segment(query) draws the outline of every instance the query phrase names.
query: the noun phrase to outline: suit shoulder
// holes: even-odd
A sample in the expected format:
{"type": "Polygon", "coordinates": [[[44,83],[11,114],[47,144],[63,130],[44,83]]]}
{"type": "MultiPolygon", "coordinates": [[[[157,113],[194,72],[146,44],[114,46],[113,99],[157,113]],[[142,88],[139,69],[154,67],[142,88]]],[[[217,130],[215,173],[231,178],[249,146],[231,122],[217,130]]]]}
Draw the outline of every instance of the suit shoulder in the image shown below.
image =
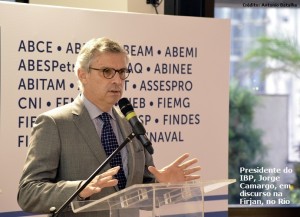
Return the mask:
{"type": "Polygon", "coordinates": [[[73,116],[73,114],[72,112],[74,107],[73,103],[69,103],[69,104],[64,105],[50,110],[45,112],[40,115],[43,116],[48,116],[54,119],[65,119],[73,116]]]}

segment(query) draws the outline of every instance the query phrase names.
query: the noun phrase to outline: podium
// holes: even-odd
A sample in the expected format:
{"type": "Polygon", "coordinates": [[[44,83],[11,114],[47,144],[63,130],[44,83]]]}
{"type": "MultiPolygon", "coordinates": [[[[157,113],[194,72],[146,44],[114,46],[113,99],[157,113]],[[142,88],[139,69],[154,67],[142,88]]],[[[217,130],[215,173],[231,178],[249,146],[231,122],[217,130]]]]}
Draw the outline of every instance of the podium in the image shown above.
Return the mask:
{"type": "Polygon", "coordinates": [[[162,183],[140,184],[134,185],[124,189],[123,190],[107,196],[98,200],[74,201],[71,203],[72,209],[74,213],[100,211],[108,210],[111,217],[117,216],[124,217],[132,217],[139,216],[143,217],[166,216],[173,216],[178,215],[183,216],[195,216],[204,217],[205,210],[204,207],[204,198],[206,194],[215,190],[226,186],[237,181],[234,179],[226,179],[228,180],[193,181],[182,183],[170,184],[162,183]]]}

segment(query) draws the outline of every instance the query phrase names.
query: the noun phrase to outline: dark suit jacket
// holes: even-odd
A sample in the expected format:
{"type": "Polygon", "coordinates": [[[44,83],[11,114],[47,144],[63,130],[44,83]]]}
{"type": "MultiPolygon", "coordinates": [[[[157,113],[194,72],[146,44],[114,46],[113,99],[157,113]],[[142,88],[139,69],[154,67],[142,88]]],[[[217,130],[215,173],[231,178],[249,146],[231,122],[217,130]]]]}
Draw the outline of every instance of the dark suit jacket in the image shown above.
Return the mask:
{"type": "MultiPolygon", "coordinates": [[[[51,110],[39,116],[36,121],[32,131],[29,150],[24,169],[20,182],[18,196],[18,202],[21,208],[25,211],[39,213],[49,213],[49,208],[53,206],[58,209],[77,189],[80,181],[85,180],[93,173],[106,158],[106,155],[96,131],[95,127],[80,97],[77,97],[73,103],[51,110]]],[[[154,179],[147,169],[148,165],[153,165],[153,161],[152,156],[147,153],[141,143],[136,138],[126,146],[128,151],[128,175],[127,186],[143,183],[143,180],[154,181],[154,179]]],[[[124,139],[131,133],[131,127],[117,108],[113,108],[113,111],[124,139]]],[[[113,193],[117,191],[117,187],[105,188],[99,193],[91,196],[90,200],[95,200],[113,193]]],[[[76,215],[75,216],[108,216],[107,212],[97,213],[94,212],[76,215]]],[[[66,211],[60,216],[74,216],[73,211],[66,211]]],[[[106,170],[110,168],[108,164],[105,169],[106,170]]]]}

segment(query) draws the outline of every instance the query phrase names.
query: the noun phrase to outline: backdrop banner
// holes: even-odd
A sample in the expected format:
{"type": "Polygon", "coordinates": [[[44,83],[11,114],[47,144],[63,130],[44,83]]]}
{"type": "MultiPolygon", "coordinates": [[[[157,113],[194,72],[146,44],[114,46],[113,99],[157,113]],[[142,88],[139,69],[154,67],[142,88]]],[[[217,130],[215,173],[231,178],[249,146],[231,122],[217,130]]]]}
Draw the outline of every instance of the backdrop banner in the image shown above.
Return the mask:
{"type": "MultiPolygon", "coordinates": [[[[43,112],[71,102],[78,94],[77,80],[73,69],[76,57],[82,45],[91,38],[108,37],[121,43],[131,56],[130,68],[132,73],[126,82],[124,97],[129,98],[146,129],[155,149],[154,158],[158,169],[168,164],[182,154],[187,152],[200,160],[199,164],[202,168],[201,175],[202,180],[228,179],[228,131],[229,89],[230,21],[220,19],[129,13],[47,6],[11,3],[0,3],[0,45],[1,115],[0,171],[2,175],[0,181],[0,216],[21,216],[26,214],[21,211],[16,201],[19,181],[28,149],[30,133],[37,116],[43,112]]],[[[205,210],[208,214],[217,212],[220,216],[227,216],[227,187],[208,195],[205,210]]]]}

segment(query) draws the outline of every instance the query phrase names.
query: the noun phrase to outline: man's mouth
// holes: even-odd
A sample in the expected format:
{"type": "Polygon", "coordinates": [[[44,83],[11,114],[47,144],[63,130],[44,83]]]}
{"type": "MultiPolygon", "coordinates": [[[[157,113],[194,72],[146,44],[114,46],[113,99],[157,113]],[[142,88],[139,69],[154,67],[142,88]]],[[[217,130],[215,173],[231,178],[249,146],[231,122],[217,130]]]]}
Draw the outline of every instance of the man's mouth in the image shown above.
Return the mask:
{"type": "Polygon", "coordinates": [[[116,93],[120,93],[122,91],[118,90],[111,90],[108,92],[116,93]]]}

